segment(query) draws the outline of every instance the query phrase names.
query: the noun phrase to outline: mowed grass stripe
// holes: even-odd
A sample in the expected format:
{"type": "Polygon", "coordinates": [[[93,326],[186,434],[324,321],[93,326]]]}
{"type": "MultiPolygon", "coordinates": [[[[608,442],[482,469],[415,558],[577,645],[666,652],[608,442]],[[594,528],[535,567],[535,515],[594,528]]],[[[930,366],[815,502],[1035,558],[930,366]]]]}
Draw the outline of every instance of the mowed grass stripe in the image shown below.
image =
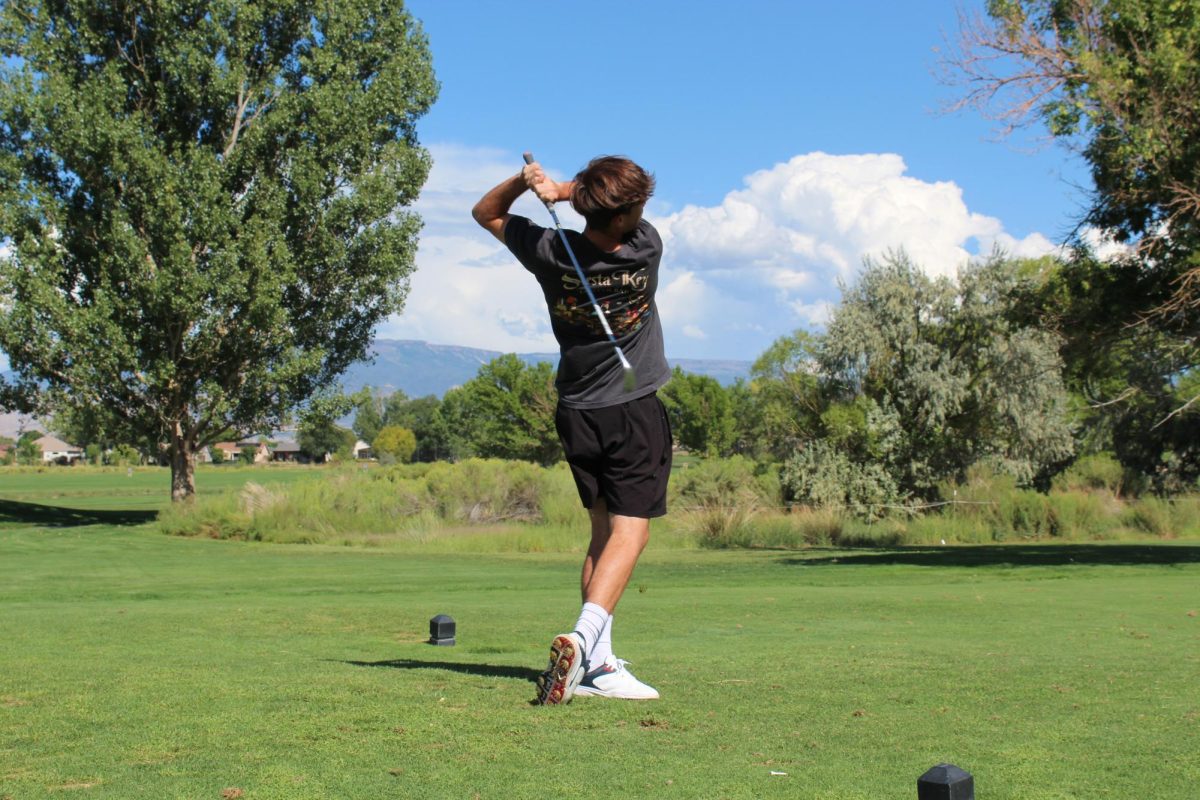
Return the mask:
{"type": "MultiPolygon", "coordinates": [[[[54,498],[81,497],[104,497],[115,498],[148,494],[157,497],[160,507],[169,500],[171,483],[170,470],[159,467],[69,467],[50,466],[41,468],[9,468],[0,470],[0,496],[10,499],[21,497],[37,497],[47,501],[54,498]]],[[[198,493],[216,493],[239,488],[249,481],[269,485],[322,477],[322,467],[301,465],[278,465],[252,467],[231,464],[227,465],[199,465],[196,474],[196,485],[198,493]]],[[[118,500],[116,505],[110,503],[109,507],[120,507],[118,500]]]]}
{"type": "Polygon", "coordinates": [[[1160,551],[1080,549],[1082,564],[1052,550],[969,560],[952,548],[939,568],[935,551],[777,553],[650,551],[617,613],[617,651],[664,694],[661,702],[642,704],[581,700],[561,710],[528,706],[548,637],[572,621],[578,554],[448,556],[175,539],[139,527],[92,526],[62,529],[27,528],[0,533],[0,637],[0,796],[216,797],[232,786],[249,798],[368,797],[534,797],[570,793],[602,796],[912,798],[916,775],[942,760],[970,769],[988,798],[1133,797],[1191,797],[1200,775],[1196,752],[1200,631],[1196,546],[1160,551]],[[424,645],[428,618],[441,611],[455,616],[461,644],[451,649],[424,645]]]}

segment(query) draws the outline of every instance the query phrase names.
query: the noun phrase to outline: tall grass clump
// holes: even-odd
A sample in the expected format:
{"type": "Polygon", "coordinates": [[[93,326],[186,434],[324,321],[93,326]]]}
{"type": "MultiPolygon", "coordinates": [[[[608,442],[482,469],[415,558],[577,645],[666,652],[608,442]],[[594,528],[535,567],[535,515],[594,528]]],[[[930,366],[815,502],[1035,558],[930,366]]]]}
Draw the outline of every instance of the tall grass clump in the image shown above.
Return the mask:
{"type": "MultiPolygon", "coordinates": [[[[786,548],[1026,541],[1200,537],[1200,499],[1195,495],[1166,498],[1134,494],[1130,480],[1111,457],[1084,458],[1043,493],[1019,486],[1013,477],[982,466],[971,467],[963,481],[938,487],[945,504],[927,508],[907,503],[858,515],[841,503],[783,506],[779,470],[737,455],[726,459],[692,459],[671,475],[668,519],[656,524],[652,540],[657,547],[786,548]]],[[[292,482],[244,482],[229,490],[202,492],[191,505],[174,505],[160,513],[159,528],[172,534],[280,542],[432,546],[445,551],[562,551],[587,546],[588,514],[580,505],[569,468],[563,463],[547,469],[527,462],[474,459],[456,463],[377,465],[314,470],[292,482]]]]}
{"type": "Polygon", "coordinates": [[[1173,498],[1162,498],[1150,496],[1139,497],[1125,512],[1124,518],[1127,526],[1137,533],[1168,539],[1181,538],[1192,538],[1200,536],[1200,497],[1190,495],[1173,498]]]}
{"type": "Polygon", "coordinates": [[[1105,491],[1119,498],[1127,483],[1126,471],[1114,456],[1107,453],[1099,453],[1081,457],[1065,471],[1056,477],[1053,482],[1053,489],[1057,492],[1086,491],[1105,491]]]}
{"type": "Polygon", "coordinates": [[[319,473],[312,479],[270,488],[247,482],[239,491],[201,498],[189,506],[174,506],[160,515],[159,526],[166,533],[283,542],[381,541],[387,537],[426,542],[444,529],[518,522],[536,524],[586,522],[586,514],[579,509],[571,478],[565,466],[548,469],[526,462],[473,459],[457,463],[382,466],[365,469],[351,467],[319,473]]]}
{"type": "Polygon", "coordinates": [[[776,508],[780,502],[779,478],[773,471],[761,469],[750,459],[736,455],[725,459],[708,459],[693,463],[672,476],[672,507],[678,511],[683,525],[695,531],[701,545],[707,547],[744,547],[753,545],[757,527],[751,523],[759,516],[776,508]]]}

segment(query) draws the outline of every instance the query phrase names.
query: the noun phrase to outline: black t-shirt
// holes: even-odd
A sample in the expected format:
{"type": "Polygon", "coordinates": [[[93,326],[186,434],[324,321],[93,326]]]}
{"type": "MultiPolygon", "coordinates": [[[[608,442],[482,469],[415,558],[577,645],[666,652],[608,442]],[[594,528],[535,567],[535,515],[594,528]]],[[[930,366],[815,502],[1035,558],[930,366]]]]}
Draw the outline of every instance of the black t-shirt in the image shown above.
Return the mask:
{"type": "Polygon", "coordinates": [[[670,370],[665,357],[662,330],[655,303],[662,239],[651,224],[644,219],[615,253],[603,252],[577,231],[564,231],[618,342],[635,371],[637,382],[633,392],[624,391],[622,366],[599,321],[556,230],[540,227],[525,217],[513,215],[504,228],[505,244],[527,270],[537,278],[549,309],[552,329],[561,351],[556,382],[561,405],[577,408],[596,408],[620,404],[650,394],[670,380],[670,370]]]}

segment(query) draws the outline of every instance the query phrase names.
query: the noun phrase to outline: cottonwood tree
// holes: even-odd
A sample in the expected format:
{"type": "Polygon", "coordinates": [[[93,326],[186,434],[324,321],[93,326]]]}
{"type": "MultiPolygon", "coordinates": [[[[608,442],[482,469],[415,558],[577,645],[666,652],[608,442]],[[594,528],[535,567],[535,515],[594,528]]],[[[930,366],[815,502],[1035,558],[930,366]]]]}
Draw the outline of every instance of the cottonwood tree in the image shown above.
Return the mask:
{"type": "Polygon", "coordinates": [[[674,367],[671,379],[659,392],[670,422],[674,437],[680,446],[694,453],[722,456],[731,455],[735,444],[737,423],[735,418],[733,401],[729,392],[713,377],[685,372],[679,367],[674,367]]]}
{"type": "Polygon", "coordinates": [[[552,465],[562,459],[562,450],[556,433],[555,414],[557,403],[554,368],[547,361],[527,365],[514,354],[505,354],[481,366],[475,378],[447,392],[443,399],[441,411],[447,426],[464,440],[450,445],[455,451],[461,447],[471,454],[486,457],[531,461],[544,465],[552,465]]]}
{"type": "Polygon", "coordinates": [[[1123,300],[1121,312],[1110,319],[1115,329],[1127,329],[1137,323],[1181,338],[1180,347],[1192,347],[1200,336],[1200,0],[989,0],[984,14],[961,13],[958,35],[942,64],[945,78],[962,88],[955,107],[970,107],[1001,121],[1004,130],[1043,123],[1052,136],[1078,150],[1090,168],[1094,189],[1082,221],[1130,245],[1140,276],[1123,300]]]}
{"type": "Polygon", "coordinates": [[[1055,331],[1061,339],[1065,383],[1076,407],[1073,423],[1080,454],[1113,453],[1124,467],[1146,477],[1157,492],[1184,491],[1200,477],[1200,414],[1187,402],[1200,393],[1200,378],[1195,365],[1200,364],[1200,344],[1154,325],[1137,324],[1128,307],[1129,298],[1140,296],[1144,282],[1155,280],[1134,262],[1104,263],[1081,252],[1065,262],[1049,258],[1030,263],[1031,290],[1023,294],[1016,310],[1019,317],[1045,329],[1055,331]]]}
{"type": "Polygon", "coordinates": [[[354,419],[352,428],[357,437],[365,442],[371,443],[375,440],[384,426],[383,416],[385,408],[385,402],[382,396],[378,395],[370,386],[365,386],[351,397],[354,403],[354,419]]]}
{"type": "MultiPolygon", "coordinates": [[[[236,0],[129,2],[12,0],[0,7],[0,233],[11,249],[0,268],[0,346],[9,357],[23,401],[38,390],[44,406],[103,408],[118,439],[164,441],[170,450],[173,500],[194,494],[194,453],[211,442],[276,427],[296,407],[364,355],[376,323],[403,307],[420,221],[409,209],[428,173],[429,156],[418,144],[415,122],[432,104],[437,90],[424,33],[399,0],[236,0]]],[[[12,384],[0,396],[12,403],[12,384]]]]}
{"type": "Polygon", "coordinates": [[[766,451],[781,461],[793,454],[802,443],[812,438],[818,431],[818,421],[825,404],[818,375],[817,353],[819,338],[803,330],[777,339],[752,364],[749,390],[753,403],[758,430],[756,434],[766,451]]]}

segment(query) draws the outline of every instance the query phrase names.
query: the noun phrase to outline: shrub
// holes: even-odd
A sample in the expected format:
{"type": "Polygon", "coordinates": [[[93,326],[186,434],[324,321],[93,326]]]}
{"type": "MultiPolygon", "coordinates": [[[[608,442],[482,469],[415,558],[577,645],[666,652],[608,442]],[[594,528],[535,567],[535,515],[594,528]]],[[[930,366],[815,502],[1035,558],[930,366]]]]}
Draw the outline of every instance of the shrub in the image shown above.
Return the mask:
{"type": "Polygon", "coordinates": [[[1046,499],[1053,524],[1054,534],[1060,537],[1106,539],[1121,523],[1121,505],[1114,496],[1103,491],[1076,491],[1051,492],[1046,499]]]}
{"type": "Polygon", "coordinates": [[[1102,453],[1081,457],[1068,469],[1053,480],[1053,488],[1058,491],[1093,490],[1106,490],[1116,496],[1120,496],[1125,482],[1125,469],[1111,454],[1102,453]]]}
{"type": "Polygon", "coordinates": [[[787,517],[799,535],[800,542],[805,545],[818,546],[829,546],[838,544],[841,540],[846,524],[845,516],[840,512],[832,509],[795,509],[787,517]]]}
{"type": "Polygon", "coordinates": [[[398,426],[389,425],[382,428],[372,443],[372,450],[376,457],[380,458],[389,457],[394,461],[403,463],[410,462],[417,446],[415,434],[410,429],[398,426]]]}
{"type": "Polygon", "coordinates": [[[446,520],[474,523],[508,521],[540,521],[541,468],[529,462],[492,459],[469,459],[456,464],[435,463],[425,478],[440,517],[446,520]]]}
{"type": "Polygon", "coordinates": [[[108,455],[108,463],[115,466],[124,466],[137,465],[141,463],[141,455],[139,451],[131,445],[123,444],[119,444],[110,451],[108,455]]]}
{"type": "Polygon", "coordinates": [[[698,533],[702,545],[712,547],[752,546],[753,537],[749,525],[755,517],[779,503],[778,482],[769,472],[760,472],[753,461],[742,456],[704,459],[672,476],[673,507],[685,514],[686,524],[698,533]]]}
{"type": "Polygon", "coordinates": [[[859,463],[854,461],[827,441],[817,440],[809,443],[786,462],[780,476],[782,485],[790,497],[801,504],[821,508],[843,508],[858,516],[873,520],[884,516],[887,506],[901,504],[903,498],[896,482],[881,464],[874,462],[859,463]]]}
{"type": "Polygon", "coordinates": [[[679,505],[691,509],[714,509],[721,508],[754,510],[779,504],[778,481],[769,471],[760,471],[754,461],[742,456],[737,455],[727,458],[715,458],[701,460],[672,476],[671,488],[679,505]]]}
{"type": "Polygon", "coordinates": [[[1179,534],[1178,526],[1176,520],[1176,505],[1169,500],[1155,497],[1144,497],[1137,500],[1129,509],[1127,516],[1130,526],[1137,530],[1162,538],[1173,538],[1179,534]]]}

